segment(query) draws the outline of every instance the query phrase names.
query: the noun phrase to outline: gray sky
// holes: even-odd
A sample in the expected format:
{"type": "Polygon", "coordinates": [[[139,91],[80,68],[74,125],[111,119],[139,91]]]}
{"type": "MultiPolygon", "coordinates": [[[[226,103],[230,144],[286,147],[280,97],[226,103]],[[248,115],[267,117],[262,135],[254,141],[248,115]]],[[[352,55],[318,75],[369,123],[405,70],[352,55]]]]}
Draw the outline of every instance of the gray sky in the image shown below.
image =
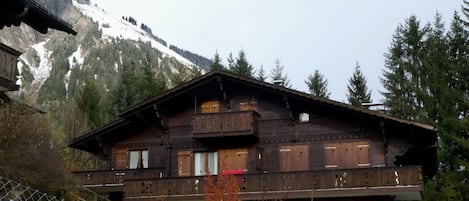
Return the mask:
{"type": "Polygon", "coordinates": [[[307,92],[307,87],[304,82],[317,68],[329,82],[328,88],[331,93],[330,99],[346,102],[347,84],[357,61],[367,79],[368,86],[372,91],[373,102],[380,102],[382,98],[379,92],[383,90],[379,78],[382,74],[384,63],[384,54],[390,45],[394,33],[399,23],[404,23],[405,19],[415,14],[422,24],[433,22],[436,11],[442,14],[446,26],[450,24],[454,11],[460,12],[463,0],[393,0],[389,1],[363,0],[355,1],[281,0],[164,0],[92,0],[107,12],[116,17],[132,16],[140,23],[146,23],[157,36],[179,47],[210,58],[218,51],[224,62],[231,51],[237,57],[239,50],[244,50],[249,61],[257,70],[262,65],[268,75],[278,57],[283,64],[294,89],[307,92]]]}

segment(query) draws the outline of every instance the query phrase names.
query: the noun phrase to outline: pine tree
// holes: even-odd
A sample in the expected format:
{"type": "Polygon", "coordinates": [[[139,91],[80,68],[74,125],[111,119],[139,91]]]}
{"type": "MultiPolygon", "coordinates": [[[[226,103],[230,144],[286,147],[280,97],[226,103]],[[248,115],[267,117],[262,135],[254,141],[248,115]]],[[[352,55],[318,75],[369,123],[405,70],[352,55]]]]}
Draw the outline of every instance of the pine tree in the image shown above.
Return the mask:
{"type": "Polygon", "coordinates": [[[463,0],[462,11],[463,14],[466,18],[466,20],[463,20],[463,24],[467,27],[469,27],[469,1],[465,0],[463,0]]]}
{"type": "Polygon", "coordinates": [[[386,107],[390,109],[388,112],[392,115],[401,118],[418,120],[423,118],[421,92],[422,94],[420,75],[422,72],[423,44],[423,40],[427,33],[427,27],[420,28],[420,23],[414,15],[406,20],[404,25],[400,24],[397,29],[390,47],[389,52],[385,54],[385,68],[381,81],[386,91],[382,93],[386,107]]]}
{"type": "Polygon", "coordinates": [[[257,79],[261,81],[265,82],[267,78],[265,75],[265,70],[264,72],[263,66],[261,66],[258,72],[258,74],[257,79]]]}
{"type": "Polygon", "coordinates": [[[370,103],[371,101],[371,92],[366,85],[366,80],[365,76],[361,72],[359,63],[357,61],[354,72],[352,76],[349,80],[349,83],[347,87],[348,91],[347,98],[348,98],[348,102],[352,105],[362,107],[362,103],[370,103]]]}
{"type": "MultiPolygon", "coordinates": [[[[236,63],[231,67],[230,65],[230,71],[242,76],[251,78],[254,77],[255,71],[254,73],[254,69],[251,64],[249,64],[246,58],[244,51],[240,51],[238,57],[237,59],[236,57],[236,63]]],[[[230,57],[229,58],[230,60],[230,57]]]]}
{"type": "Polygon", "coordinates": [[[270,76],[272,81],[280,81],[282,82],[284,87],[291,88],[291,84],[289,79],[287,75],[283,73],[284,67],[285,66],[281,65],[280,60],[277,58],[275,62],[275,66],[271,71],[271,72],[270,76]]]}
{"type": "Polygon", "coordinates": [[[225,69],[221,62],[221,59],[218,53],[219,52],[216,52],[213,59],[213,63],[210,66],[210,71],[219,70],[223,70],[225,69]]]}
{"type": "Polygon", "coordinates": [[[101,94],[96,84],[94,79],[88,78],[80,89],[78,95],[75,99],[75,102],[77,106],[78,110],[85,120],[88,128],[95,128],[103,124],[101,117],[102,112],[100,104],[101,98],[101,94]]]}
{"type": "Polygon", "coordinates": [[[235,68],[235,59],[233,58],[233,54],[230,52],[227,58],[228,65],[228,69],[230,70],[235,68]]]}
{"type": "Polygon", "coordinates": [[[438,130],[440,147],[438,155],[439,163],[439,169],[435,179],[427,180],[425,184],[426,200],[469,200],[469,185],[467,181],[469,174],[469,147],[468,92],[467,88],[469,64],[468,57],[469,37],[462,20],[455,13],[450,31],[445,37],[444,25],[439,14],[437,14],[433,26],[420,29],[415,16],[408,19],[405,26],[400,26],[394,36],[390,51],[386,56],[386,70],[384,74],[383,84],[388,91],[384,94],[389,107],[394,115],[416,120],[432,125],[438,130]]]}
{"type": "Polygon", "coordinates": [[[327,87],[328,83],[327,79],[324,79],[323,75],[316,69],[313,75],[309,75],[307,80],[305,82],[307,85],[311,94],[314,96],[329,98],[330,94],[328,91],[327,87]]]}
{"type": "Polygon", "coordinates": [[[429,50],[428,58],[429,62],[441,68],[433,68],[429,75],[434,75],[430,78],[429,83],[433,83],[429,89],[430,95],[429,100],[433,100],[433,105],[425,108],[430,109],[429,115],[434,115],[435,125],[439,132],[440,142],[439,156],[440,166],[436,179],[428,182],[425,189],[430,195],[428,200],[469,200],[469,184],[466,182],[469,177],[469,170],[460,167],[469,167],[469,131],[468,104],[468,80],[469,62],[467,58],[469,57],[469,34],[464,28],[464,23],[460,17],[455,12],[448,34],[443,39],[443,24],[437,21],[442,19],[438,15],[432,33],[428,39],[427,46],[429,50]]]}

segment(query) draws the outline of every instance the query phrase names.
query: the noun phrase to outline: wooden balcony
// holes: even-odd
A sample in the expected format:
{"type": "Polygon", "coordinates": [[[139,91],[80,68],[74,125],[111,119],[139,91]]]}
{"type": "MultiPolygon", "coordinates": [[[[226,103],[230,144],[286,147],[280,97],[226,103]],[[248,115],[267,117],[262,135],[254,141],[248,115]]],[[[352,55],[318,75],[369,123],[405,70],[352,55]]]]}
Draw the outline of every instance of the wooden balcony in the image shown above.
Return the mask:
{"type": "Polygon", "coordinates": [[[129,181],[150,180],[154,180],[163,178],[163,173],[162,169],[158,168],[146,168],[144,169],[132,169],[118,170],[114,170],[88,171],[72,172],[72,174],[79,184],[85,187],[90,188],[97,192],[101,193],[114,192],[122,192],[123,190],[124,182],[129,181]]]}
{"type": "MultiPolygon", "coordinates": [[[[396,200],[422,200],[423,184],[420,167],[410,166],[412,167],[387,167],[313,171],[287,172],[249,173],[240,175],[236,175],[240,184],[240,195],[243,200],[286,199],[305,198],[346,197],[375,196],[394,196],[396,200]]],[[[114,182],[119,184],[124,183],[123,191],[128,198],[154,199],[173,200],[203,200],[205,181],[204,177],[184,177],[162,178],[157,175],[148,174],[148,178],[144,179],[133,177],[127,177],[126,173],[124,177],[118,177],[115,171],[110,171],[107,180],[103,179],[103,181],[114,182]]],[[[97,175],[101,174],[101,176],[95,176],[93,172],[75,173],[75,177],[86,179],[90,173],[92,178],[106,176],[101,172],[96,172],[97,175]]],[[[101,185],[99,180],[92,179],[83,181],[90,185],[94,181],[101,185]]]]}
{"type": "Polygon", "coordinates": [[[222,137],[245,136],[257,136],[258,130],[258,118],[260,117],[258,113],[254,111],[239,111],[235,112],[206,113],[197,114],[193,115],[192,124],[192,130],[193,138],[201,138],[222,137]]]}
{"type": "Polygon", "coordinates": [[[0,91],[11,91],[18,90],[20,86],[16,85],[16,83],[18,74],[17,64],[18,58],[21,54],[21,53],[5,45],[0,43],[0,91]]]}

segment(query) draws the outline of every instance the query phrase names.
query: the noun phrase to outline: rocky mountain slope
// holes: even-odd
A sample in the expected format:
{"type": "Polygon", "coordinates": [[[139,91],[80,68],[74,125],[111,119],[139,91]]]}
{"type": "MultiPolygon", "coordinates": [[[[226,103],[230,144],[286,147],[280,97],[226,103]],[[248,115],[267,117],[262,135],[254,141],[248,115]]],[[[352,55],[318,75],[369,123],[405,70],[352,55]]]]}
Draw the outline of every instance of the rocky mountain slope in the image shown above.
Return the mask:
{"type": "Polygon", "coordinates": [[[196,62],[198,65],[175,51],[169,48],[165,41],[154,35],[149,28],[142,24],[138,25],[135,21],[114,18],[107,14],[104,10],[93,5],[87,0],[40,0],[46,7],[56,13],[72,25],[78,33],[75,37],[51,29],[48,34],[43,35],[23,24],[19,27],[4,28],[1,32],[0,41],[22,52],[18,65],[20,76],[18,82],[21,86],[20,91],[9,94],[30,104],[36,105],[52,101],[68,99],[74,97],[78,87],[88,79],[94,79],[103,91],[108,91],[115,86],[120,73],[125,66],[134,65],[132,66],[150,65],[155,74],[161,73],[169,82],[171,87],[171,77],[175,74],[180,74],[188,76],[192,73],[200,71],[210,63],[208,59],[201,57],[203,62],[196,62]]]}

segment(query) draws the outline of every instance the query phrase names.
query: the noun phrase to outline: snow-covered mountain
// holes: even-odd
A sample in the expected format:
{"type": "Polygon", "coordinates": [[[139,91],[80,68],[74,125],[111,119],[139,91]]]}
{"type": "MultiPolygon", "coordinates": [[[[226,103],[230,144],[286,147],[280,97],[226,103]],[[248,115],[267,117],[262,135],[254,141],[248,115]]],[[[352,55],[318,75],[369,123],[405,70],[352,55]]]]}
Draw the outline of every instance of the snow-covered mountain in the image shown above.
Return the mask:
{"type": "Polygon", "coordinates": [[[100,8],[95,5],[85,4],[80,3],[75,0],[73,0],[73,4],[80,12],[86,16],[91,18],[93,22],[97,23],[102,32],[103,39],[111,40],[117,38],[122,39],[126,39],[138,41],[150,42],[151,46],[157,49],[166,55],[165,56],[173,57],[179,61],[187,65],[195,65],[187,59],[170,49],[166,46],[155,40],[153,35],[143,30],[137,26],[123,19],[117,19],[107,14],[104,10],[100,8]]]}
{"type": "Polygon", "coordinates": [[[181,74],[187,76],[194,72],[201,71],[201,67],[168,46],[165,41],[152,34],[150,29],[145,25],[137,24],[135,20],[121,19],[110,16],[102,9],[91,4],[86,0],[41,0],[48,8],[57,13],[74,27],[78,34],[74,36],[53,30],[43,36],[25,25],[19,27],[5,28],[1,30],[0,41],[23,52],[18,64],[20,75],[18,82],[21,86],[20,91],[13,94],[27,103],[33,104],[65,99],[73,97],[78,87],[87,79],[94,79],[107,91],[113,87],[123,67],[131,65],[135,66],[150,65],[154,74],[161,73],[171,82],[171,78],[176,74],[181,74]]]}

